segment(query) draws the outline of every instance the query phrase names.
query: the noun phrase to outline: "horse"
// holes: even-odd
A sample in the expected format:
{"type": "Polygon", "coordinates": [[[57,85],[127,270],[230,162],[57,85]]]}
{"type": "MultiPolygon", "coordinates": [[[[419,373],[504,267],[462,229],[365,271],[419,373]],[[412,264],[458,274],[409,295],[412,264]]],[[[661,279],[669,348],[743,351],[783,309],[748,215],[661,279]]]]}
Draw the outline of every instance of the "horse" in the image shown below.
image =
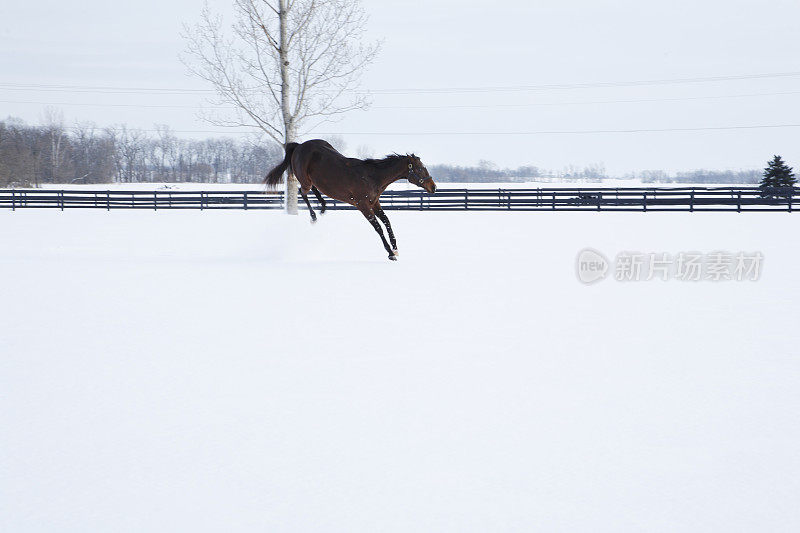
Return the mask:
{"type": "Polygon", "coordinates": [[[392,154],[380,159],[358,159],[345,157],[326,141],[318,139],[299,143],[288,143],[285,147],[285,159],[267,174],[264,183],[273,187],[282,182],[283,173],[287,170],[298,179],[302,197],[308,208],[312,223],[318,219],[306,195],[312,191],[320,203],[322,215],[327,205],[321,194],[352,205],[359,210],[379,235],[390,259],[396,262],[398,255],[396,240],[389,220],[380,204],[380,196],[391,183],[406,178],[411,183],[433,194],[436,190],[436,184],[419,158],[413,154],[392,154]],[[384,222],[389,238],[388,243],[378,220],[384,222]]]}

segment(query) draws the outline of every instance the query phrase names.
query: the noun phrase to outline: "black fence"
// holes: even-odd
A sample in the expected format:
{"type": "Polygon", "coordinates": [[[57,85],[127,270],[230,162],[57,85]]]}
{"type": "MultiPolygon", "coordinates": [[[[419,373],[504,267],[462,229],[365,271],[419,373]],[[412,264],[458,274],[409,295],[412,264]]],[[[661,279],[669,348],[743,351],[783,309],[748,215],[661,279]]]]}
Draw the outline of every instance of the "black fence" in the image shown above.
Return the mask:
{"type": "MultiPolygon", "coordinates": [[[[439,189],[433,196],[421,190],[387,191],[381,196],[381,206],[389,210],[486,211],[785,211],[793,212],[793,197],[799,195],[800,188],[787,188],[765,192],[757,187],[663,187],[659,188],[548,188],[526,189],[439,189]]],[[[64,209],[69,208],[124,209],[281,209],[283,201],[283,192],[254,190],[246,191],[89,190],[21,189],[0,189],[0,207],[9,209],[38,208],[64,209]]],[[[355,209],[348,204],[327,198],[328,209],[355,209]]],[[[316,199],[310,197],[313,206],[318,207],[316,199]]],[[[301,198],[300,207],[305,208],[301,198]]]]}

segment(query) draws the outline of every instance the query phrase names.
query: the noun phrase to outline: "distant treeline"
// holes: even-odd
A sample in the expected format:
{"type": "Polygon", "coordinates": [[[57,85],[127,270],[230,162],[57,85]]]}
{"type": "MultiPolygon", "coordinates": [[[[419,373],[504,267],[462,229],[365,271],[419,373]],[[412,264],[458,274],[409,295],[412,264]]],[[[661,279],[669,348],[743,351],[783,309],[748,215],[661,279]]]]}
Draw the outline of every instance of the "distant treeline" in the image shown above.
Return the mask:
{"type": "Polygon", "coordinates": [[[440,164],[428,165],[429,172],[437,181],[444,182],[498,182],[523,181],[540,176],[540,170],[534,166],[522,166],[515,169],[499,169],[493,164],[487,161],[481,161],[478,166],[459,166],[440,164]]]}
{"type": "Polygon", "coordinates": [[[645,183],[697,183],[720,184],[758,184],[763,176],[763,171],[759,170],[699,170],[678,172],[672,175],[660,170],[650,171],[642,171],[628,175],[625,177],[639,179],[645,183]]]}
{"type": "MultiPolygon", "coordinates": [[[[153,132],[135,129],[122,125],[102,128],[86,123],[67,128],[55,114],[39,127],[11,118],[0,122],[0,187],[23,187],[51,183],[88,183],[179,182],[218,183],[260,183],[266,172],[283,159],[283,148],[275,143],[221,138],[198,140],[177,138],[167,126],[156,126],[153,132]]],[[[490,161],[482,160],[475,166],[433,164],[428,166],[430,172],[439,182],[504,182],[541,180],[546,181],[601,181],[608,178],[602,164],[583,167],[567,166],[561,172],[546,171],[531,165],[502,169],[490,161]]],[[[761,170],[727,171],[701,170],[682,172],[671,175],[659,169],[630,174],[625,178],[638,179],[646,183],[706,183],[757,184],[762,176],[761,170]]],[[[342,152],[346,145],[341,137],[333,137],[328,140],[342,152]]],[[[359,149],[359,156],[373,157],[359,149]]]]}
{"type": "Polygon", "coordinates": [[[36,186],[47,183],[172,182],[243,183],[256,183],[261,181],[268,170],[283,158],[283,148],[274,143],[264,144],[225,138],[221,139],[191,140],[176,138],[167,127],[157,127],[154,133],[129,128],[123,125],[101,129],[91,124],[81,124],[68,129],[56,121],[44,126],[32,126],[15,119],[0,121],[0,186],[36,186]]]}
{"type": "Polygon", "coordinates": [[[545,171],[535,166],[525,165],[514,168],[499,169],[495,164],[490,161],[482,160],[475,166],[431,165],[428,170],[438,181],[449,182],[513,182],[534,181],[538,179],[556,180],[560,179],[571,180],[600,181],[607,178],[604,165],[592,165],[585,167],[580,167],[569,165],[559,172],[545,171]]]}

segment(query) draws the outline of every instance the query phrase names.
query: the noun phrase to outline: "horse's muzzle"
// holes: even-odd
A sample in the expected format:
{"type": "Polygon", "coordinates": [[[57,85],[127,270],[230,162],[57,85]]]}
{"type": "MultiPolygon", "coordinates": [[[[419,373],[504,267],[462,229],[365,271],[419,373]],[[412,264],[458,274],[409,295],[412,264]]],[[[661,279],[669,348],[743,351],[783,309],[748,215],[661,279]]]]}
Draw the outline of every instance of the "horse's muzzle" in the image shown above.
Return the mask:
{"type": "Polygon", "coordinates": [[[431,194],[435,193],[437,189],[436,184],[435,184],[432,179],[429,183],[424,183],[424,187],[427,192],[431,194]]]}

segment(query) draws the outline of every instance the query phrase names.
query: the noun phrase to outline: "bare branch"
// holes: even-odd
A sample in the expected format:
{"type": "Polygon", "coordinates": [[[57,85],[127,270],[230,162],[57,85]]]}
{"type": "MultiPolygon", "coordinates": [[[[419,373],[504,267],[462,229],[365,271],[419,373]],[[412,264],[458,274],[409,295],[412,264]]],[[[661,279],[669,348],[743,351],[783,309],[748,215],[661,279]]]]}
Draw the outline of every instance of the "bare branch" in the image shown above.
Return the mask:
{"type": "Polygon", "coordinates": [[[214,124],[227,127],[255,126],[279,143],[289,142],[300,127],[313,116],[327,122],[337,115],[353,110],[365,108],[369,103],[368,95],[357,91],[362,71],[375,57],[379,49],[378,43],[362,44],[367,18],[358,0],[234,0],[234,19],[228,24],[206,7],[202,9],[199,23],[191,27],[185,27],[186,51],[182,58],[190,72],[209,82],[215,89],[216,97],[209,101],[210,108],[203,118],[214,124]],[[237,110],[234,116],[220,116],[222,105],[231,105],[237,110]]]}

